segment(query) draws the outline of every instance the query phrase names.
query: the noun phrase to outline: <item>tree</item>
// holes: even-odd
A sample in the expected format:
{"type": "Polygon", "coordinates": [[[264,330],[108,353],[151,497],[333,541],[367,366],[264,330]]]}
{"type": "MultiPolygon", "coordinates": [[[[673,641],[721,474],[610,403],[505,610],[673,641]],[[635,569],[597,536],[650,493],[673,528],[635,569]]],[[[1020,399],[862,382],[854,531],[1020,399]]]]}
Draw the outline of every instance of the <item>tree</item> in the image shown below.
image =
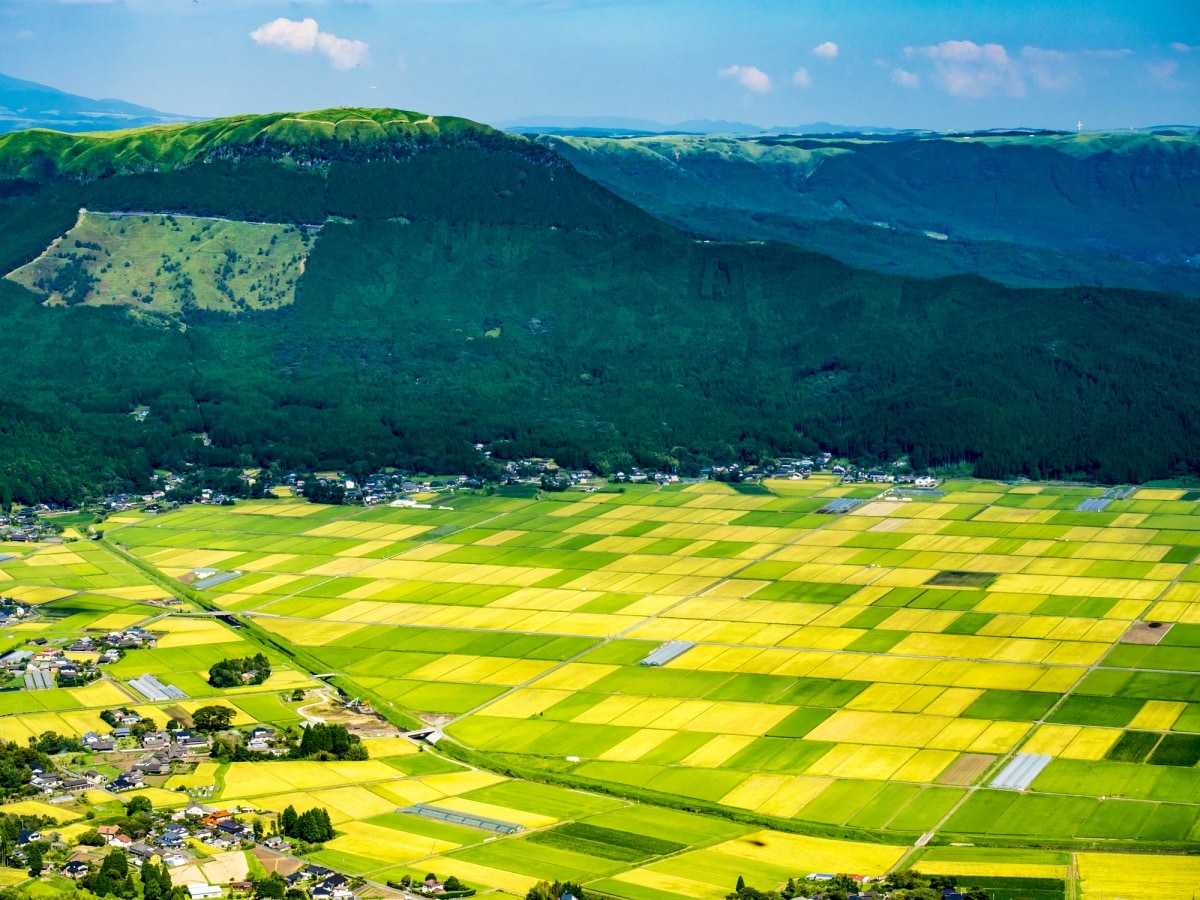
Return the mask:
{"type": "Polygon", "coordinates": [[[126,806],[126,814],[130,816],[136,815],[140,813],[148,814],[153,811],[152,801],[147,797],[143,795],[139,795],[130,799],[126,806]]]}
{"type": "Polygon", "coordinates": [[[107,875],[123,879],[129,873],[129,866],[127,854],[123,851],[118,849],[113,849],[105,856],[98,874],[107,875]]]}
{"type": "Polygon", "coordinates": [[[323,808],[314,808],[298,814],[290,804],[281,814],[279,820],[280,831],[286,836],[296,838],[307,843],[320,843],[334,838],[334,832],[328,812],[323,808]]]}
{"type": "Polygon", "coordinates": [[[586,895],[581,887],[574,883],[555,880],[554,882],[541,881],[530,888],[526,896],[526,900],[559,900],[565,894],[570,894],[579,900],[586,900],[586,895]]]}
{"type": "Polygon", "coordinates": [[[198,731],[205,732],[218,731],[229,727],[235,714],[233,708],[222,706],[211,705],[201,707],[192,714],[193,725],[198,731]]]}
{"type": "Polygon", "coordinates": [[[292,805],[288,805],[282,812],[279,819],[279,826],[281,833],[287,836],[292,836],[296,834],[298,817],[295,809],[292,805]]]}
{"type": "Polygon", "coordinates": [[[32,843],[26,852],[30,878],[38,878],[41,876],[44,861],[42,849],[40,843],[32,843]]]}
{"type": "Polygon", "coordinates": [[[95,829],[89,829],[80,835],[77,840],[79,845],[97,847],[104,846],[106,842],[103,836],[95,829]]]}
{"type": "Polygon", "coordinates": [[[344,726],[321,723],[315,723],[303,729],[299,746],[293,752],[293,756],[304,758],[366,759],[365,748],[361,744],[361,739],[356,735],[351,735],[344,726]]]}
{"type": "Polygon", "coordinates": [[[258,897],[272,898],[272,900],[283,900],[286,895],[288,885],[286,880],[277,873],[272,873],[266,878],[256,884],[256,893],[258,897]]]}
{"type": "Polygon", "coordinates": [[[122,850],[113,849],[105,856],[99,869],[83,879],[82,886],[98,896],[115,895],[127,898],[135,897],[136,891],[129,870],[128,858],[122,850]]]}
{"type": "Polygon", "coordinates": [[[157,865],[147,863],[142,866],[141,872],[144,900],[165,900],[170,894],[173,888],[169,870],[164,862],[157,865]]]}
{"type": "Polygon", "coordinates": [[[38,752],[49,755],[80,750],[82,746],[81,742],[76,739],[60,735],[52,731],[47,731],[42,733],[36,742],[31,737],[30,742],[38,752]]]}
{"type": "Polygon", "coordinates": [[[886,891],[917,889],[926,886],[923,878],[917,870],[907,869],[889,873],[884,885],[886,891]]]}

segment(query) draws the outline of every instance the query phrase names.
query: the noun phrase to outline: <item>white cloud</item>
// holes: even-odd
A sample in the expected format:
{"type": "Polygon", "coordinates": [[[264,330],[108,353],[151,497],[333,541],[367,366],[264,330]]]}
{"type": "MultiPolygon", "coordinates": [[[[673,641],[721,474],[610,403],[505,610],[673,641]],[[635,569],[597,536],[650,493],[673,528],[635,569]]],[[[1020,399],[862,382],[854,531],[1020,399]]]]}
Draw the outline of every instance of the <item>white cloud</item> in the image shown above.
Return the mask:
{"type": "Polygon", "coordinates": [[[1148,63],[1146,68],[1153,82],[1161,87],[1172,89],[1183,87],[1184,83],[1176,79],[1175,76],[1179,69],[1179,62],[1172,60],[1166,60],[1158,63],[1148,63]]]}
{"type": "Polygon", "coordinates": [[[747,66],[733,65],[719,70],[718,74],[720,78],[734,80],[750,91],[757,93],[766,93],[772,90],[773,85],[768,75],[754,66],[747,66]]]}
{"type": "Polygon", "coordinates": [[[1181,42],[1173,42],[1169,45],[1171,50],[1182,53],[1189,53],[1195,50],[1200,50],[1200,46],[1194,46],[1181,42]]]}
{"type": "Polygon", "coordinates": [[[343,38],[324,32],[319,32],[316,41],[316,49],[328,58],[334,67],[343,70],[348,70],[364,62],[368,57],[368,46],[365,42],[343,38]]]}
{"type": "Polygon", "coordinates": [[[891,74],[891,80],[898,85],[905,88],[912,89],[920,88],[920,77],[915,73],[907,71],[902,68],[895,68],[891,74]]]}
{"type": "Polygon", "coordinates": [[[977,98],[999,95],[1021,97],[1025,95],[1025,83],[1003,45],[991,43],[982,45],[969,41],[949,40],[936,45],[917,48],[906,48],[905,53],[910,59],[921,55],[934,63],[934,81],[944,91],[954,96],[977,98]]]}
{"type": "Polygon", "coordinates": [[[311,52],[315,47],[319,26],[315,19],[309,18],[297,21],[281,17],[264,25],[249,34],[257,44],[280,47],[295,52],[311,52]]]}
{"type": "MultiPolygon", "coordinates": [[[[932,65],[929,72],[922,72],[919,67],[894,71],[892,80],[898,84],[907,84],[911,79],[924,77],[941,90],[953,96],[972,98],[1003,96],[1018,98],[1025,97],[1029,84],[1043,91],[1063,91],[1080,85],[1088,72],[1106,72],[1099,60],[1118,60],[1135,56],[1129,48],[1112,49],[1104,48],[1067,51],[1028,46],[1011,55],[1003,45],[992,43],[980,44],[967,40],[949,40],[935,45],[904,48],[905,57],[917,63],[925,59],[932,65]]],[[[1167,73],[1162,78],[1168,80],[1173,73],[1167,73]]]]}
{"type": "Polygon", "coordinates": [[[801,67],[794,72],[792,79],[792,83],[796,86],[804,88],[811,87],[812,83],[811,77],[805,67],[801,67]]]}
{"type": "Polygon", "coordinates": [[[315,19],[292,20],[281,17],[262,26],[250,33],[250,37],[261,45],[278,47],[292,52],[305,53],[317,52],[325,56],[335,68],[342,70],[351,69],[367,60],[369,48],[365,42],[343,38],[321,31],[315,19]]]}
{"type": "Polygon", "coordinates": [[[1070,63],[1068,54],[1062,51],[1044,49],[1027,46],[1020,51],[1029,75],[1039,87],[1045,90],[1061,90],[1066,89],[1080,80],[1080,76],[1070,63]]]}
{"type": "Polygon", "coordinates": [[[812,54],[819,57],[827,59],[832,59],[837,57],[839,53],[839,48],[837,44],[831,41],[827,41],[820,44],[812,49],[812,54]]]}

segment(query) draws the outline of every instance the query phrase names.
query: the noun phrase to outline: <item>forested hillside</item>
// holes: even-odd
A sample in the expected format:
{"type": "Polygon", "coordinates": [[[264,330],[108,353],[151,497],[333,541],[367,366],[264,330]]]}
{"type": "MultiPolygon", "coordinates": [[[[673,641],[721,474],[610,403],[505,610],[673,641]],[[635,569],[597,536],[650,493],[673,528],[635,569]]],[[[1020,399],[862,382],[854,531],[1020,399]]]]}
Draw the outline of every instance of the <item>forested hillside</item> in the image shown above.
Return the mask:
{"type": "Polygon", "coordinates": [[[975,273],[1015,286],[1105,285],[1176,291],[1200,297],[1200,265],[1193,224],[1200,197],[1200,139],[1193,129],[1144,132],[940,135],[912,133],[810,137],[771,135],[751,137],[662,135],[631,138],[545,136],[538,139],[564,155],[585,174],[658,216],[718,239],[778,239],[876,271],[925,277],[975,273]]]}
{"type": "Polygon", "coordinates": [[[10,280],[0,281],[0,330],[11,338],[0,386],[0,500],[75,499],[86,489],[144,485],[153,467],[179,468],[189,461],[232,466],[278,463],[285,468],[395,465],[428,471],[476,471],[485,464],[472,443],[508,439],[516,450],[607,470],[640,462],[684,467],[821,449],[866,459],[911,452],[919,463],[969,461],[981,475],[1086,475],[1123,482],[1200,469],[1199,314],[1193,301],[1176,295],[1084,288],[1018,291],[972,277],[927,282],[870,273],[778,243],[709,243],[662,223],[587,179],[545,146],[467,122],[392,111],[339,110],[298,116],[252,117],[99,138],[25,132],[0,141],[0,267],[6,274],[35,258],[76,222],[79,208],[209,215],[292,224],[326,223],[312,245],[292,305],[234,316],[186,305],[175,315],[146,321],[118,307],[54,306],[10,280]],[[150,407],[144,422],[128,415],[141,405],[150,407]]]}

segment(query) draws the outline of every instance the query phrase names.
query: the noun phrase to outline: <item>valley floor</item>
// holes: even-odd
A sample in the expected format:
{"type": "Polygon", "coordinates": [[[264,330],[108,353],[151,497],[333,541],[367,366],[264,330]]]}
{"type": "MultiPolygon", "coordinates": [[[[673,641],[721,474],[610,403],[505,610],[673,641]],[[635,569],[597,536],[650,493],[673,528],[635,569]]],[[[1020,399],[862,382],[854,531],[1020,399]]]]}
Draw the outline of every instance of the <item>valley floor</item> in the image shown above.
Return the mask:
{"type": "MultiPolygon", "coordinates": [[[[234,725],[293,725],[337,712],[322,681],[382,712],[367,762],[228,763],[144,789],[158,807],[182,806],[203,780],[212,801],[266,811],[325,806],[338,834],[310,859],[382,884],[403,875],[453,874],[474,886],[522,893],[538,879],[571,878],[617,898],[723,898],[740,876],[761,889],[818,871],[879,875],[900,866],[954,876],[1008,898],[1036,890],[1073,898],[1176,896],[1199,878],[1200,800],[1200,501],[1183,491],[1142,488],[1123,497],[1098,487],[958,481],[921,493],[814,478],[755,486],[706,484],[522,497],[463,495],[436,509],[326,507],[285,499],[109,518],[102,543],[0,547],[0,594],[37,608],[39,615],[6,631],[6,649],[139,624],[160,636],[154,649],[132,650],[88,687],[0,693],[0,727],[6,739],[105,729],[98,712],[124,703],[161,720],[215,702],[235,709],[234,725]],[[266,648],[274,669],[267,683],[220,691],[205,683],[209,665],[266,648]],[[504,837],[399,811],[418,804],[522,827],[504,837]],[[147,702],[129,683],[147,672],[180,689],[186,700],[147,702]],[[435,751],[401,738],[392,725],[446,733],[435,751]],[[641,664],[662,646],[662,665],[641,664]]],[[[82,830],[82,806],[53,807],[69,829],[82,830]]]]}

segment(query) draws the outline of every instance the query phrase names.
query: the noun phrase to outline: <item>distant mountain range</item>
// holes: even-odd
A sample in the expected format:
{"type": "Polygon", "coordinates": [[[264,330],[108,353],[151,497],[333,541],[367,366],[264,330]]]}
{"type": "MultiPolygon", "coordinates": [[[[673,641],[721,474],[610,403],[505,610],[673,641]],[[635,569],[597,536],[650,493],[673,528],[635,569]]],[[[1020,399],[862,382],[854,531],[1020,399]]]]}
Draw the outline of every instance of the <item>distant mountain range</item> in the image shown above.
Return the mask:
{"type": "Polygon", "coordinates": [[[0,74],[0,133],[36,128],[45,128],[68,132],[104,131],[194,121],[191,117],[175,115],[114,99],[92,99],[68,93],[45,85],[0,74]]]}
{"type": "MultiPolygon", "coordinates": [[[[664,135],[733,135],[742,137],[781,135],[836,135],[867,134],[875,136],[926,136],[940,134],[1003,136],[1027,136],[1074,133],[1029,126],[1019,126],[959,132],[943,132],[920,128],[897,128],[873,125],[849,125],[820,121],[803,124],[766,127],[738,121],[695,119],[669,124],[652,120],[615,116],[577,117],[569,116],[529,116],[496,122],[493,126],[511,133],[532,133],[557,136],[598,137],[630,137],[664,135]]],[[[1165,136],[1193,136],[1200,130],[1197,125],[1176,125],[1156,125],[1130,130],[1138,133],[1165,136]]]]}
{"type": "Polygon", "coordinates": [[[582,117],[562,116],[529,116],[497,122],[495,126],[511,133],[535,132],[542,134],[638,135],[667,134],[725,134],[748,135],[783,134],[834,134],[855,133],[894,134],[914,130],[871,126],[855,126],[818,122],[799,125],[766,127],[742,122],[724,120],[696,119],[670,124],[650,120],[615,116],[582,117]]]}

